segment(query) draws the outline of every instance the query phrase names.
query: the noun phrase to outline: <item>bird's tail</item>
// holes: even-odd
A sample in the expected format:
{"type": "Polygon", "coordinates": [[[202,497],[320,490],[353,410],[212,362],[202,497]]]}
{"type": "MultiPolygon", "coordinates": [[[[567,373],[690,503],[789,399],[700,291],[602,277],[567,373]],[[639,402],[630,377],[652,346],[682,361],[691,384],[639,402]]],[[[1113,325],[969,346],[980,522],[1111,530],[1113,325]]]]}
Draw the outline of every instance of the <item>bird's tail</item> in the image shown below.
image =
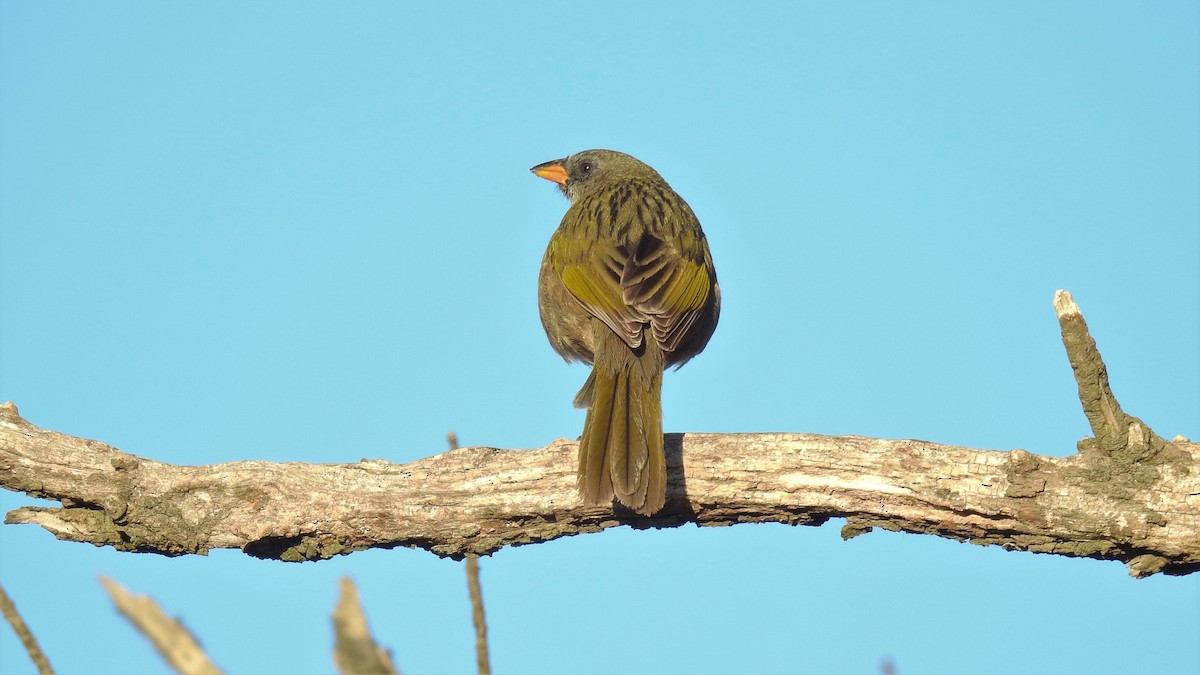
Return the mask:
{"type": "Polygon", "coordinates": [[[633,351],[614,333],[606,329],[598,341],[592,373],[575,399],[576,406],[588,408],[579,449],[578,487],[586,503],[598,505],[609,505],[614,498],[640,514],[651,515],[661,509],[665,502],[666,474],[662,427],[661,388],[663,369],[663,353],[654,339],[644,339],[643,346],[633,351]]]}

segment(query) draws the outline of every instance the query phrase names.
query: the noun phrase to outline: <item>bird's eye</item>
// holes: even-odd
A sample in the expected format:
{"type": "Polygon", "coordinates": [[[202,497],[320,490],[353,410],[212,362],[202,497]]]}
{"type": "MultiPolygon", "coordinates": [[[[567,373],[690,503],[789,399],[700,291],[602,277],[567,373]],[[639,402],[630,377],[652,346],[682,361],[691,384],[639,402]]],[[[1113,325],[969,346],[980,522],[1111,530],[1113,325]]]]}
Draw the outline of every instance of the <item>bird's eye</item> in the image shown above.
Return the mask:
{"type": "Polygon", "coordinates": [[[589,173],[593,168],[591,163],[585,162],[580,167],[581,172],[585,174],[589,173]]]}

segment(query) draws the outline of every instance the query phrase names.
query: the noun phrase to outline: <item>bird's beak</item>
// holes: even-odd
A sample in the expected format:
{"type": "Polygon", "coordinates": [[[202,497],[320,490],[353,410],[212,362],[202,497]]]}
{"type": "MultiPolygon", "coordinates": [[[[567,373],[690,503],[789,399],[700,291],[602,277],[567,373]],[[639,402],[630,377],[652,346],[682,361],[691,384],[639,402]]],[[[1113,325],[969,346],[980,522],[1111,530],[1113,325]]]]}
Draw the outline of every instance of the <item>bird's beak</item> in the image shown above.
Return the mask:
{"type": "Polygon", "coordinates": [[[531,170],[535,175],[558,184],[563,187],[568,179],[568,175],[564,165],[566,159],[560,159],[543,163],[531,168],[531,170]]]}

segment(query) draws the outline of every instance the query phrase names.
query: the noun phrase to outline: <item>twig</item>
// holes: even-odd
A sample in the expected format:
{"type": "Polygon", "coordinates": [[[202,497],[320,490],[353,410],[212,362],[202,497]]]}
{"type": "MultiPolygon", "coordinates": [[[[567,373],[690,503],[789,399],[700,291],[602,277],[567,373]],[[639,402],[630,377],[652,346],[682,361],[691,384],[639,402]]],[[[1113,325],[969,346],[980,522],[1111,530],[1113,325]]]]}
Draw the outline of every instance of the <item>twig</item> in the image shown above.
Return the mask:
{"type": "MultiPolygon", "coordinates": [[[[479,675],[489,675],[491,671],[487,637],[487,628],[480,579],[478,556],[471,554],[466,557],[466,570],[469,594],[472,608],[472,618],[475,630],[476,644],[477,667],[479,675]]],[[[456,432],[449,432],[448,437],[449,445],[451,450],[457,450],[459,446],[456,432]]]]}
{"type": "Polygon", "coordinates": [[[152,645],[172,669],[183,675],[218,675],[222,672],[211,662],[194,636],[178,621],[167,616],[149,596],[135,596],[111,579],[100,577],[100,581],[114,602],[116,607],[152,645]]]}
{"type": "Polygon", "coordinates": [[[340,583],[340,598],[332,615],[335,637],[334,660],[339,672],[345,675],[399,675],[388,651],[378,645],[371,636],[365,615],[362,609],[357,590],[352,580],[345,576],[340,583]]]}
{"type": "Polygon", "coordinates": [[[1134,460],[1148,459],[1169,447],[1168,442],[1153,432],[1139,419],[1124,412],[1111,389],[1106,366],[1082,316],[1070,293],[1060,289],[1055,295],[1054,305],[1059,321],[1064,345],[1078,385],[1079,398],[1100,450],[1110,455],[1126,453],[1134,460]]]}
{"type": "Polygon", "coordinates": [[[487,675],[491,672],[487,636],[487,629],[480,582],[478,557],[470,554],[466,559],[466,566],[469,592],[472,608],[472,617],[475,629],[476,643],[477,668],[480,675],[487,675]]]}
{"type": "Polygon", "coordinates": [[[15,605],[2,586],[0,586],[0,611],[12,627],[41,675],[53,675],[54,671],[31,631],[21,616],[15,605]]]}

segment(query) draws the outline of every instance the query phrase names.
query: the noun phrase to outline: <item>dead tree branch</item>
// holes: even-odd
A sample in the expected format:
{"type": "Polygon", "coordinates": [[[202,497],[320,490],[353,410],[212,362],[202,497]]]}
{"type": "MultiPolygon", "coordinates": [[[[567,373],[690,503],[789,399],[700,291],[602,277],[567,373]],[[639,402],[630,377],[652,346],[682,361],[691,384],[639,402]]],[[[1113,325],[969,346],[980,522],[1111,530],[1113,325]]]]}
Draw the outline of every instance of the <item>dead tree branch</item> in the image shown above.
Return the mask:
{"type": "Polygon", "coordinates": [[[0,612],[12,627],[38,671],[40,675],[54,675],[54,671],[32,632],[17,609],[15,605],[4,589],[0,585],[0,612]]]}
{"type": "Polygon", "coordinates": [[[1056,457],[941,445],[924,441],[802,434],[672,434],[667,436],[668,491],[666,508],[649,518],[625,510],[582,506],[575,491],[575,442],[561,440],[533,450],[458,449],[403,465],[377,459],[326,465],[248,461],[205,466],[176,466],[128,454],[105,444],[38,428],[20,417],[11,403],[0,406],[0,486],[61,502],[61,508],[22,507],[7,514],[5,523],[37,523],[61,539],[167,555],[202,554],[213,548],[238,548],[255,557],[292,561],[321,559],[373,547],[413,547],[456,558],[622,525],[640,528],[768,522],[810,526],[845,517],[844,536],[851,537],[876,527],[1030,551],[1124,561],[1135,576],[1190,573],[1200,568],[1200,446],[1181,438],[1168,442],[1122,411],[1108,386],[1103,362],[1069,294],[1056,297],[1064,341],[1096,439],[1084,439],[1073,457],[1056,457]]]}
{"type": "Polygon", "coordinates": [[[346,675],[399,675],[389,652],[375,642],[371,635],[356,586],[350,578],[344,577],[340,583],[340,597],[332,615],[335,636],[334,661],[339,673],[346,675]]]}
{"type": "Polygon", "coordinates": [[[465,563],[468,583],[468,591],[472,608],[472,620],[475,631],[476,641],[477,672],[481,675],[491,675],[490,660],[487,636],[487,627],[481,587],[478,557],[472,554],[467,556],[465,563]]]}
{"type": "MultiPolygon", "coordinates": [[[[481,675],[491,675],[490,660],[487,636],[486,616],[483,601],[479,562],[477,555],[471,554],[466,557],[465,567],[472,610],[472,620],[475,631],[477,672],[481,675]]],[[[457,433],[451,432],[448,436],[450,450],[455,450],[459,448],[457,433]]]]}
{"type": "Polygon", "coordinates": [[[173,670],[182,675],[220,675],[221,671],[213,664],[196,639],[182,623],[170,617],[149,596],[135,596],[113,580],[101,576],[100,580],[117,608],[151,644],[173,670]]]}

